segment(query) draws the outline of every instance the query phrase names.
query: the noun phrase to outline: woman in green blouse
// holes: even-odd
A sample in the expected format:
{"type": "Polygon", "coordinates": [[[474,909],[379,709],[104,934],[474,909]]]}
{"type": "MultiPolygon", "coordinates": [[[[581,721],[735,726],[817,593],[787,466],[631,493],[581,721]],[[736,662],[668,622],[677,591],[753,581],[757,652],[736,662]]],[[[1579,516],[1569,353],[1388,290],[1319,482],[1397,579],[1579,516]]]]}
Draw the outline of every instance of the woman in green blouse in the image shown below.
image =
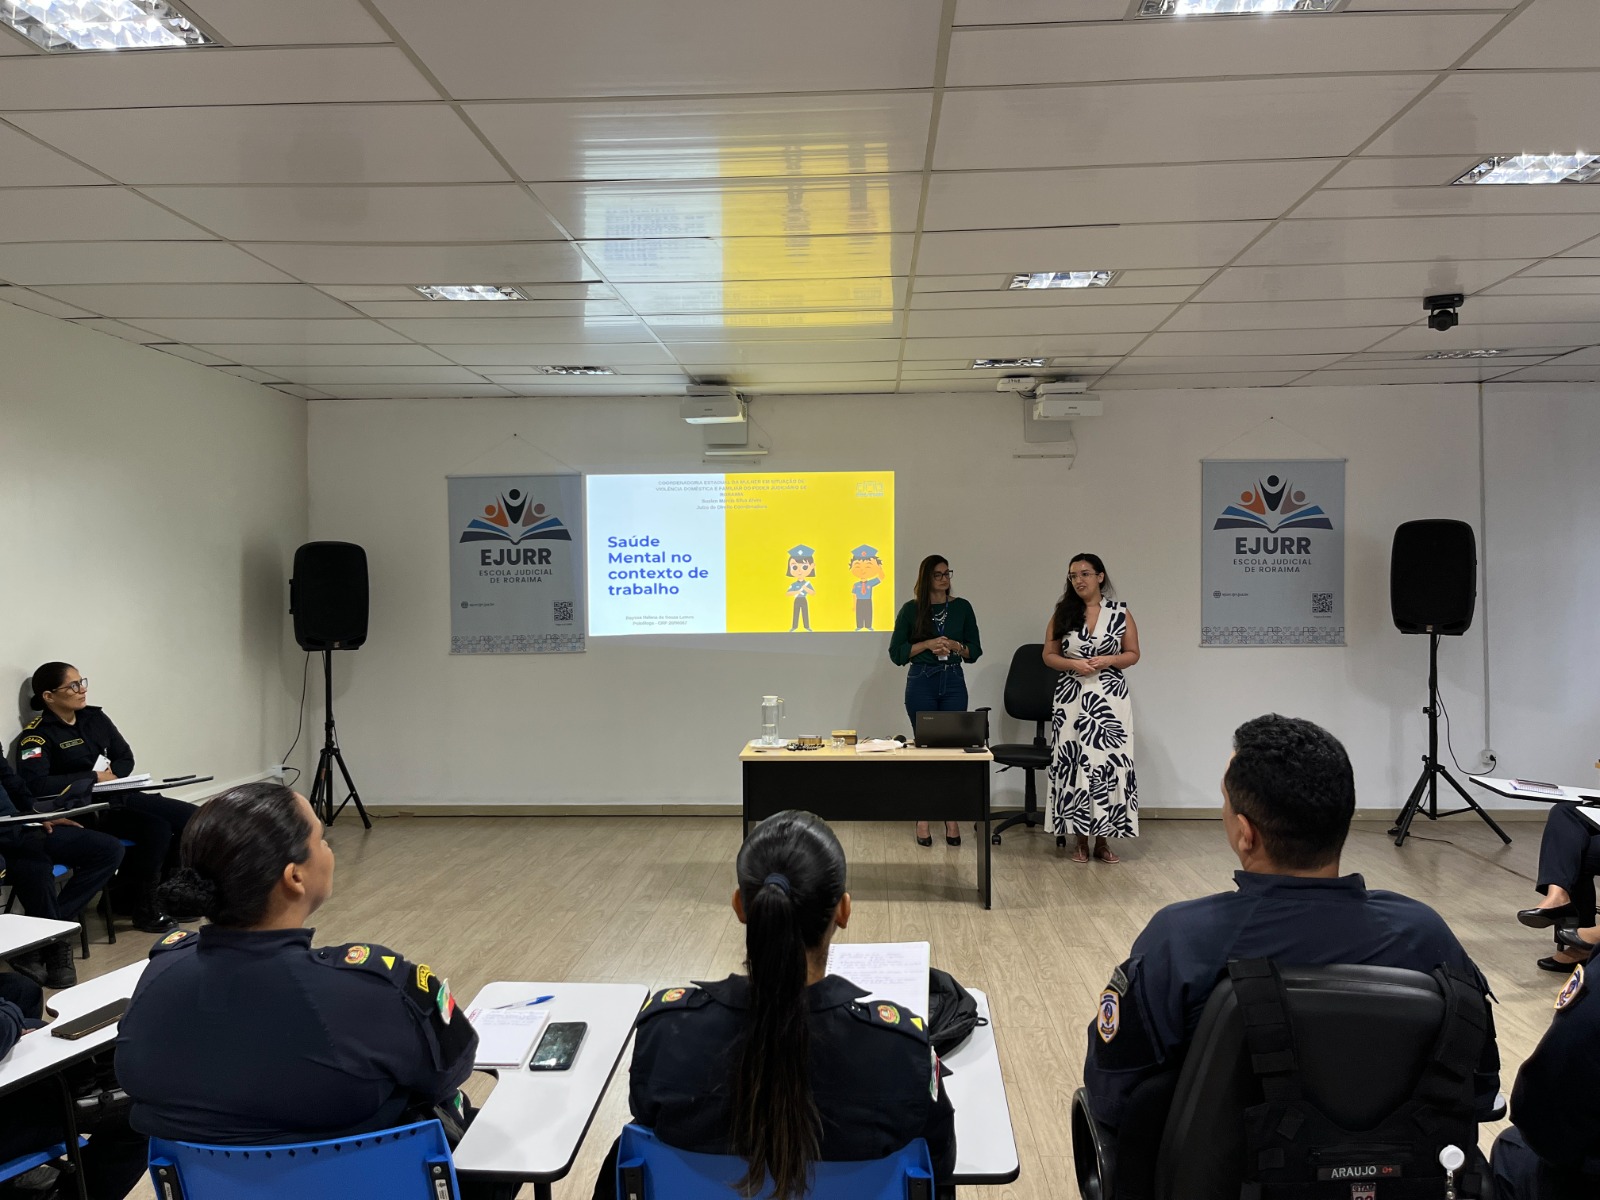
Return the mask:
{"type": "MultiPolygon", "coordinates": [[[[904,702],[914,731],[918,711],[965,711],[969,700],[961,664],[976,661],[982,653],[975,613],[968,601],[951,595],[952,573],[946,558],[933,554],[923,560],[917,574],[914,599],[907,601],[898,612],[889,649],[890,659],[897,665],[909,665],[904,702]]],[[[945,830],[947,845],[960,846],[959,824],[947,820],[945,830]]],[[[916,824],[916,839],[921,846],[933,844],[926,820],[916,824]]]]}

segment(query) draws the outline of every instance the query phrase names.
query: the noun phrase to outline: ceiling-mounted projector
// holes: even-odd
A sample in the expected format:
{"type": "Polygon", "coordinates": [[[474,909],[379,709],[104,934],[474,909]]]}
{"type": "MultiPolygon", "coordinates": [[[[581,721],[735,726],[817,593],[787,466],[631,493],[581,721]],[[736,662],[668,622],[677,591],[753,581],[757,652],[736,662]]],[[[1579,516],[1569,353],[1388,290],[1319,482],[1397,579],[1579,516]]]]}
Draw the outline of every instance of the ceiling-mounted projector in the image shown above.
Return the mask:
{"type": "Polygon", "coordinates": [[[731,388],[707,386],[690,386],[680,407],[680,416],[688,423],[696,425],[743,424],[748,418],[747,402],[740,393],[731,388]]]}
{"type": "Polygon", "coordinates": [[[1032,415],[1034,420],[1062,420],[1103,415],[1103,402],[1095,395],[1086,391],[1086,384],[1081,381],[1064,380],[1041,383],[1034,392],[1032,415]]]}

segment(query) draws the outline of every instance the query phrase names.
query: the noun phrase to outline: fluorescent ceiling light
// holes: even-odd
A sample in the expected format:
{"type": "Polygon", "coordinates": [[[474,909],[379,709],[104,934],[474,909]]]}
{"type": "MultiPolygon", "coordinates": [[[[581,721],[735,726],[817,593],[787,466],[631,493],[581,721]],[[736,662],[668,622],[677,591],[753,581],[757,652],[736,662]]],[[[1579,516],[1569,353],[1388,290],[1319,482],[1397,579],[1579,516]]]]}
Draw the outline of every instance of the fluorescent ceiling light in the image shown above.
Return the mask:
{"type": "Polygon", "coordinates": [[[977,358],[973,360],[970,369],[978,370],[989,369],[1002,369],[1007,370],[1021,368],[1039,368],[1045,366],[1046,361],[1043,357],[1031,358],[977,358]]]}
{"type": "Polygon", "coordinates": [[[539,374],[570,376],[601,376],[615,374],[612,368],[601,366],[579,365],[541,365],[533,367],[539,374]]]}
{"type": "Polygon", "coordinates": [[[501,301],[526,300],[525,296],[515,288],[492,285],[471,284],[467,285],[418,285],[413,289],[429,300],[462,301],[501,301]]]}
{"type": "Polygon", "coordinates": [[[1137,13],[1138,17],[1202,16],[1283,13],[1329,13],[1341,6],[1344,0],[1141,0],[1137,13]]]}
{"type": "Polygon", "coordinates": [[[1447,360],[1491,358],[1507,352],[1501,349],[1454,349],[1431,352],[1420,356],[1421,360],[1447,360]]]}
{"type": "Polygon", "coordinates": [[[1453,184],[1544,184],[1569,182],[1582,183],[1600,177],[1600,155],[1577,153],[1573,154],[1528,154],[1490,158],[1480,163],[1456,180],[1453,184]]]}
{"type": "Polygon", "coordinates": [[[1008,285],[1008,289],[1082,288],[1107,286],[1115,277],[1116,272],[1108,270],[1091,270],[1087,271],[1065,271],[1016,274],[1008,285]]]}
{"type": "Polygon", "coordinates": [[[46,51],[96,51],[196,47],[216,44],[215,40],[195,25],[176,5],[160,0],[0,0],[0,21],[46,51]]]}

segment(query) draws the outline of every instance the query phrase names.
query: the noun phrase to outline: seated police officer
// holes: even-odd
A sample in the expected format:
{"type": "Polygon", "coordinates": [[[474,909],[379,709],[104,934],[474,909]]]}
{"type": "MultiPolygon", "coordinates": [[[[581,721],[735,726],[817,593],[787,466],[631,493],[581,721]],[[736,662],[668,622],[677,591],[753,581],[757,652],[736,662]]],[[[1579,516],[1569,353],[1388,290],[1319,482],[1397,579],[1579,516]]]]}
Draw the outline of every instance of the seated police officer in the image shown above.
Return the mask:
{"type": "MultiPolygon", "coordinates": [[[[29,916],[80,922],[84,906],[108,884],[123,858],[124,846],[111,835],[84,828],[73,820],[41,818],[37,824],[0,824],[0,850],[8,868],[5,879],[29,916]],[[71,877],[58,894],[52,868],[58,863],[71,869],[71,877]]],[[[57,990],[77,983],[71,941],[56,940],[41,949],[11,957],[10,966],[34,982],[57,990]]],[[[0,816],[15,816],[30,810],[32,799],[22,781],[4,757],[0,755],[0,816]]]]}
{"type": "MultiPolygon", "coordinates": [[[[1096,1120],[1114,1131],[1132,1092],[1142,1081],[1179,1068],[1212,990],[1233,960],[1270,959],[1284,966],[1367,964],[1428,972],[1441,965],[1462,974],[1487,993],[1483,977],[1441,917],[1425,904],[1392,892],[1369,890],[1359,874],[1340,875],[1339,858],[1355,808],[1353,772],[1344,748],[1334,736],[1309,721],[1272,714],[1245,723],[1234,733],[1234,752],[1222,782],[1224,831],[1243,869],[1235,873],[1236,891],[1169,905],[1155,914],[1107,985],[1095,1018],[1089,1022],[1085,1081],[1096,1120]]],[[[1491,1020],[1474,1080],[1479,1120],[1493,1113],[1498,1087],[1498,1058],[1491,1020]]]]}
{"type": "MultiPolygon", "coordinates": [[[[197,934],[177,930],[158,941],[120,1024],[116,1055],[118,1078],[133,1100],[132,1125],[144,1134],[202,1143],[259,1144],[335,1139],[438,1116],[456,1136],[471,1114],[457,1089],[472,1070],[478,1038],[440,976],[375,943],[313,948],[309,917],[332,893],[334,855],[323,836],[323,827],[304,798],[277,783],[253,783],[224,792],[201,807],[185,831],[182,869],[162,888],[162,901],[184,919],[208,918],[197,934]]],[[[463,1197],[501,1196],[503,1186],[462,1183],[463,1197]]]]}
{"type": "MultiPolygon", "coordinates": [[[[652,994],[637,1020],[630,1083],[632,1121],[652,1129],[662,1142],[686,1151],[743,1157],[749,1165],[745,1182],[757,1190],[770,1174],[776,1200],[804,1195],[809,1169],[816,1161],[863,1161],[886,1157],[920,1136],[928,1142],[936,1179],[948,1181],[955,1164],[954,1115],[921,1017],[894,1003],[860,1003],[867,991],[825,971],[830,940],[850,919],[843,849],[827,824],[810,813],[787,811],[768,818],[752,831],[738,854],[733,909],[746,928],[747,975],[652,994]]],[[[614,1144],[594,1186],[595,1200],[617,1196],[614,1144]]]]}
{"type": "Polygon", "coordinates": [[[1575,803],[1558,803],[1549,810],[1541,841],[1536,888],[1544,897],[1537,907],[1518,911],[1518,921],[1532,929],[1554,928],[1555,954],[1536,961],[1539,969],[1568,974],[1575,964],[1587,961],[1594,943],[1600,942],[1600,928],[1596,927],[1596,875],[1600,873],[1600,828],[1588,820],[1575,803]]]}
{"type": "Polygon", "coordinates": [[[1510,1115],[1514,1125],[1495,1141],[1492,1160],[1499,1200],[1591,1200],[1600,1195],[1600,1111],[1593,1103],[1593,1082],[1600,1077],[1600,1002],[1586,978],[1586,968],[1576,967],[1558,996],[1551,1025],[1518,1072],[1511,1099],[1510,1115]]]}

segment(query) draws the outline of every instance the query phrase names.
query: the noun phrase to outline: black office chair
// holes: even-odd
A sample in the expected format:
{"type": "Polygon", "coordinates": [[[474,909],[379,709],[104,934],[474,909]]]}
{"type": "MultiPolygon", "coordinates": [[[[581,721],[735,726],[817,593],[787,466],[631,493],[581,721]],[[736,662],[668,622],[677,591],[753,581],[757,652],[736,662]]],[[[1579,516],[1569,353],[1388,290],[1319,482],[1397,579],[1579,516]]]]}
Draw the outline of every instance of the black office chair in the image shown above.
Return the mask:
{"type": "MultiPolygon", "coordinates": [[[[1284,1098],[1284,1067],[1296,1068],[1295,1089],[1341,1136],[1341,1155],[1324,1163],[1388,1164],[1397,1158],[1397,1143],[1413,1152],[1421,1127],[1415,1101],[1426,1094],[1432,1105],[1426,1113],[1451,1115],[1435,1131],[1440,1144],[1456,1144],[1468,1157],[1456,1194],[1463,1197],[1491,1194],[1476,1149],[1472,1072],[1488,1022],[1487,1003],[1476,988],[1443,976],[1387,967],[1340,965],[1281,969],[1288,1025],[1277,1052],[1264,1054],[1247,1042],[1245,1009],[1253,1026],[1263,1027],[1261,1005],[1241,1002],[1237,981],[1225,977],[1212,992],[1181,1070],[1149,1079],[1135,1089],[1114,1133],[1093,1120],[1084,1089],[1073,1098],[1072,1136],[1075,1165],[1082,1200],[1239,1200],[1245,1180],[1249,1110],[1284,1098]],[[1447,987],[1453,992],[1459,1016],[1448,1021],[1447,987]]],[[[1439,1197],[1446,1193],[1436,1147],[1411,1155],[1400,1173],[1409,1188],[1431,1179],[1439,1197]]],[[[1283,1109],[1271,1109],[1263,1126],[1292,1137],[1298,1129],[1283,1109]]],[[[1270,1197],[1273,1182],[1286,1182],[1267,1159],[1282,1150],[1263,1153],[1256,1163],[1270,1197]]],[[[1259,959],[1235,968],[1271,970],[1259,959]]],[[[1378,1178],[1376,1200],[1390,1194],[1378,1178]]]]}
{"type": "Polygon", "coordinates": [[[1002,764],[1002,771],[1015,767],[1026,771],[1024,809],[1006,816],[992,831],[992,844],[1000,845],[1003,831],[1019,824],[1031,827],[1044,825],[1045,816],[1038,807],[1035,771],[1048,770],[1051,755],[1045,729],[1052,716],[1054,692],[1060,673],[1043,663],[1041,642],[1019,646],[1013,656],[1004,688],[1004,709],[1013,719],[1035,722],[1035,736],[1032,743],[1002,744],[989,747],[995,762],[1002,764]]]}

